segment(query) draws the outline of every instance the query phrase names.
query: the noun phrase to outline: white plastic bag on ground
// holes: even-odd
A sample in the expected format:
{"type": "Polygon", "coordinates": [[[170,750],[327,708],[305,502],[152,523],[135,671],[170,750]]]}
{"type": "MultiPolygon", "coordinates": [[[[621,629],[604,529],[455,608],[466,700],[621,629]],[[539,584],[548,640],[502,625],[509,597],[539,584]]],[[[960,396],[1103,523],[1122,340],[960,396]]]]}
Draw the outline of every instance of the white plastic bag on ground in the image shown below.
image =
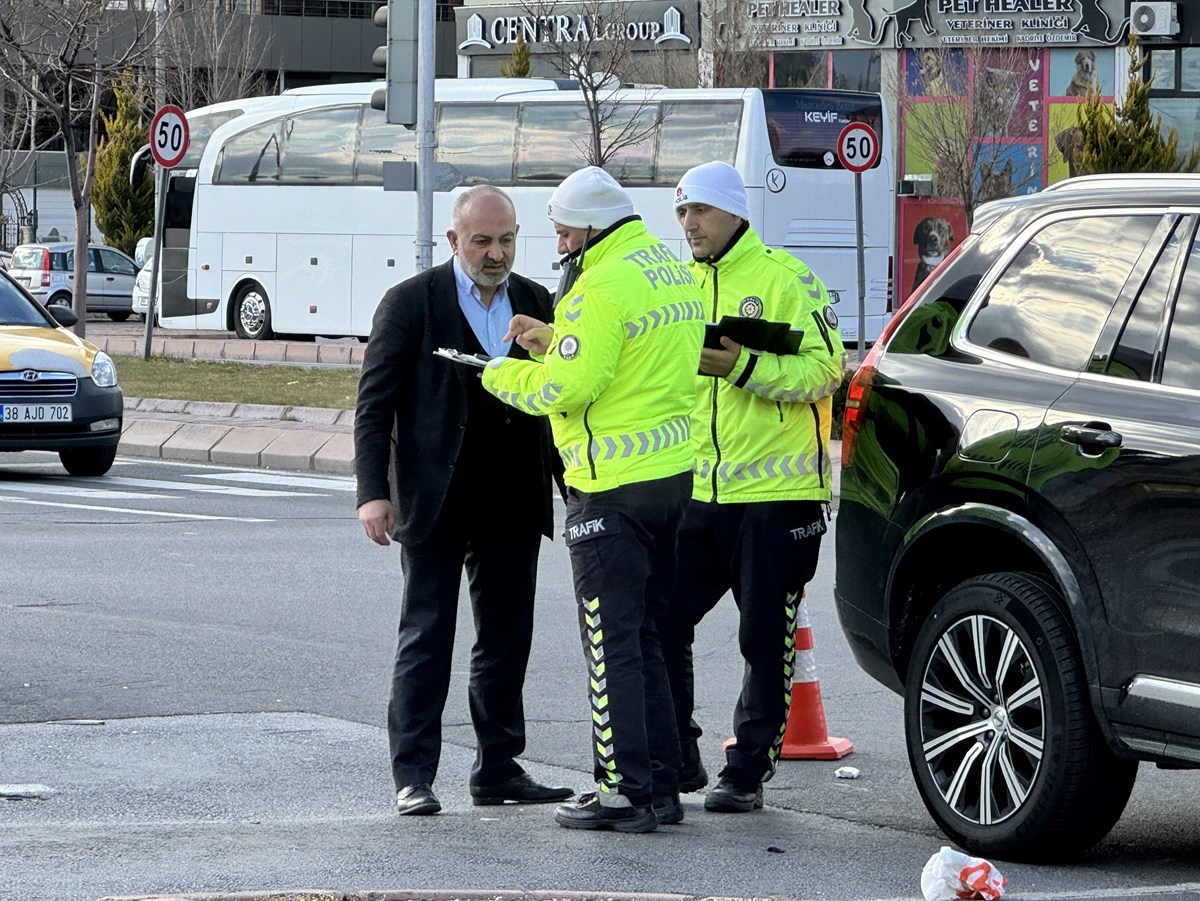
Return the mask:
{"type": "Polygon", "coordinates": [[[924,901],[954,901],[958,899],[981,899],[985,901],[995,901],[1002,896],[1007,880],[990,862],[963,853],[943,845],[940,850],[929,858],[922,871],[921,884],[924,901]]]}

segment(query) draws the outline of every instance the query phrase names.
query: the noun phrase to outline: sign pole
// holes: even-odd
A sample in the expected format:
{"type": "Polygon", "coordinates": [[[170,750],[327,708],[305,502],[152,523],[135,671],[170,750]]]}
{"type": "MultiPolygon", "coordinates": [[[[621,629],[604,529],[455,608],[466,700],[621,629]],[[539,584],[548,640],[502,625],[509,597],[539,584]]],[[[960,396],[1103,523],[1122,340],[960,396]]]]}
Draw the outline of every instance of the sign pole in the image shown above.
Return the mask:
{"type": "Polygon", "coordinates": [[[163,235],[163,223],[165,216],[165,202],[170,171],[156,166],[156,191],[157,195],[156,206],[155,225],[149,294],[144,333],[142,359],[149,360],[152,342],[152,332],[156,314],[157,304],[158,283],[163,235]]]}
{"type": "Polygon", "coordinates": [[[859,366],[864,362],[867,336],[866,325],[866,305],[865,244],[863,230],[862,182],[861,174],[878,162],[881,150],[878,138],[873,128],[864,122],[851,122],[842,129],[837,142],[837,157],[842,166],[853,173],[856,219],[857,277],[858,291],[858,326],[857,359],[859,366]]]}
{"type": "Polygon", "coordinates": [[[858,334],[857,361],[860,366],[865,360],[866,326],[865,296],[866,291],[864,237],[863,229],[862,182],[861,173],[856,171],[854,175],[854,182],[856,221],[857,271],[858,301],[858,334]]]}
{"type": "Polygon", "coordinates": [[[167,104],[157,110],[151,122],[150,147],[152,156],[158,165],[156,169],[157,203],[154,237],[154,254],[152,259],[150,288],[143,346],[143,360],[149,359],[153,326],[156,314],[164,232],[166,198],[170,180],[170,171],[182,162],[190,142],[190,131],[184,111],[175,105],[167,104]]]}

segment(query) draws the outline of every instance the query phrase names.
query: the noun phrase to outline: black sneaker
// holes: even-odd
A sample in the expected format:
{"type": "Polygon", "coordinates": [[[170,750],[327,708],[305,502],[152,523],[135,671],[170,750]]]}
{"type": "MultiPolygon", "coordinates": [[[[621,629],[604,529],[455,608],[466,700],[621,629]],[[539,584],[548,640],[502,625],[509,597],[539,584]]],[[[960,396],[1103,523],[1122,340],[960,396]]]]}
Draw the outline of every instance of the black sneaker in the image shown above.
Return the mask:
{"type": "Polygon", "coordinates": [[[555,819],[562,827],[575,829],[606,830],[629,833],[647,833],[655,830],[659,823],[652,806],[607,807],[600,804],[598,793],[592,792],[583,795],[574,803],[560,805],[555,812],[555,819]]]}
{"type": "Polygon", "coordinates": [[[722,773],[716,786],[705,797],[705,810],[713,812],[749,812],[763,807],[763,792],[761,780],[746,780],[730,773],[728,766],[722,773]]]}
{"type": "Polygon", "coordinates": [[[684,810],[680,801],[678,793],[654,798],[652,808],[659,825],[673,825],[681,823],[684,818],[684,810]]]}

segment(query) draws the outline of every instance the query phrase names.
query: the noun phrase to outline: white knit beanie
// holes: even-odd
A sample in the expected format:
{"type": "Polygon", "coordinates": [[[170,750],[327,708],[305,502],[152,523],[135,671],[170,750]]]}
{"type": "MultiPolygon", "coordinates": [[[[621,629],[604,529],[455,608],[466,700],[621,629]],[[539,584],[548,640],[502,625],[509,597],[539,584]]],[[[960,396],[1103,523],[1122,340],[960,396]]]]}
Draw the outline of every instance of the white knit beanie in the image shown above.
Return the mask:
{"type": "Polygon", "coordinates": [[[674,205],[676,209],[683,205],[692,203],[703,204],[722,210],[749,221],[744,183],[736,169],[724,162],[714,161],[693,167],[684,174],[676,188],[674,205]]]}
{"type": "Polygon", "coordinates": [[[634,215],[633,201],[615,179],[601,168],[592,166],[576,171],[563,180],[551,195],[547,214],[553,222],[567,227],[584,228],[590,227],[600,232],[622,219],[634,215]]]}

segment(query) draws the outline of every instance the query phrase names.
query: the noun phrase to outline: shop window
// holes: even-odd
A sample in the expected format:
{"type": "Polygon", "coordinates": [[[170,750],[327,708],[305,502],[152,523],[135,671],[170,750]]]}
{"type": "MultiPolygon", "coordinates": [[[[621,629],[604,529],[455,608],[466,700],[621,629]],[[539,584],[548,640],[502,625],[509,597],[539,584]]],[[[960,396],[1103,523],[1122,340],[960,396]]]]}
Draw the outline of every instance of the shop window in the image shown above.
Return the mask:
{"type": "Polygon", "coordinates": [[[833,51],[831,55],[832,59],[832,87],[837,89],[872,92],[879,92],[881,88],[880,67],[880,54],[875,51],[833,51]]]}
{"type": "Polygon", "coordinates": [[[829,56],[828,52],[800,51],[773,54],[773,70],[771,87],[812,88],[829,88],[829,56]]]}

